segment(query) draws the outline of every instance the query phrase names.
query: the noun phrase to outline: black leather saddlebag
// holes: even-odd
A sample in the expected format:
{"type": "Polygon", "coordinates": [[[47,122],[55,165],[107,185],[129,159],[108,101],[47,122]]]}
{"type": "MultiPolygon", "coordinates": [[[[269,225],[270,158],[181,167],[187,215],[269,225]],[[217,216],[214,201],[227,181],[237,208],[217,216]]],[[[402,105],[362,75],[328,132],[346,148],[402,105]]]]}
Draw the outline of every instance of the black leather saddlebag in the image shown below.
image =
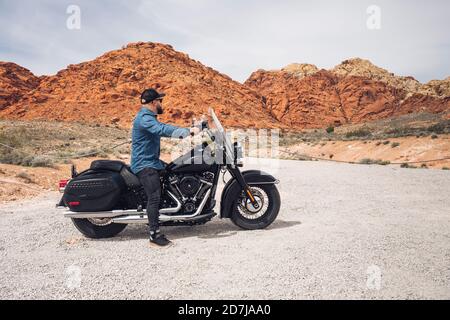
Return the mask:
{"type": "Polygon", "coordinates": [[[120,199],[121,193],[125,188],[125,184],[119,172],[102,170],[88,170],[70,181],[66,187],[63,199],[66,206],[70,208],[71,211],[78,212],[89,212],[108,211],[113,210],[120,199]]]}
{"type": "Polygon", "coordinates": [[[133,189],[137,188],[141,186],[141,184],[137,176],[132,173],[130,167],[123,162],[114,160],[96,160],[91,163],[90,170],[106,170],[110,171],[119,172],[128,188],[133,189]]]}

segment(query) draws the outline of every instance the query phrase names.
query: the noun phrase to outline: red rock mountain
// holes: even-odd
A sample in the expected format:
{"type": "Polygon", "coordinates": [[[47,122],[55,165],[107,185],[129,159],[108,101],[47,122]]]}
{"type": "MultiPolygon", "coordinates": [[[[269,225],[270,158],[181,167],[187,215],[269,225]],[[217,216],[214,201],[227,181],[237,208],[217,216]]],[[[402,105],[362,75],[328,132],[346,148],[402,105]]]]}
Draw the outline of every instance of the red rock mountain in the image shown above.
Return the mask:
{"type": "Polygon", "coordinates": [[[20,101],[24,94],[28,93],[34,89],[39,85],[40,79],[32,74],[30,71],[13,63],[0,62],[0,111],[20,101]]]}
{"type": "Polygon", "coordinates": [[[312,64],[292,64],[280,70],[273,71],[257,70],[243,85],[175,50],[169,45],[153,43],[133,43],[121,49],[109,52],[92,61],[70,66],[53,76],[36,77],[29,71],[12,63],[0,63],[0,118],[30,120],[37,119],[110,124],[129,127],[140,105],[139,96],[142,90],[149,87],[155,87],[167,94],[164,103],[166,112],[160,119],[181,125],[189,125],[192,117],[206,113],[209,106],[213,107],[227,126],[239,127],[270,128],[276,127],[297,129],[322,127],[350,123],[359,123],[408,113],[425,112],[450,112],[450,77],[444,80],[434,80],[424,85],[411,77],[399,77],[362,59],[346,60],[331,70],[321,70],[312,64]]]}
{"type": "Polygon", "coordinates": [[[0,117],[16,119],[38,119],[87,122],[105,124],[116,124],[128,128],[140,106],[140,94],[145,88],[155,87],[167,94],[163,104],[166,112],[160,119],[183,125],[189,125],[193,116],[198,116],[207,112],[209,106],[213,107],[227,126],[250,127],[263,127],[267,128],[283,126],[266,111],[261,96],[253,90],[210,68],[190,58],[186,54],[175,51],[171,46],[154,43],[133,43],[120,50],[111,51],[92,61],[70,66],[54,75],[43,78],[38,86],[25,97],[13,105],[0,112],[0,117]]]}
{"type": "Polygon", "coordinates": [[[266,106],[270,113],[278,120],[292,127],[301,128],[310,128],[351,123],[358,123],[410,113],[423,112],[437,113],[450,110],[450,79],[432,81],[424,85],[411,77],[399,77],[362,59],[353,59],[345,61],[330,71],[320,70],[313,65],[293,64],[276,71],[259,70],[253,73],[244,84],[257,91],[264,97],[266,106]]]}

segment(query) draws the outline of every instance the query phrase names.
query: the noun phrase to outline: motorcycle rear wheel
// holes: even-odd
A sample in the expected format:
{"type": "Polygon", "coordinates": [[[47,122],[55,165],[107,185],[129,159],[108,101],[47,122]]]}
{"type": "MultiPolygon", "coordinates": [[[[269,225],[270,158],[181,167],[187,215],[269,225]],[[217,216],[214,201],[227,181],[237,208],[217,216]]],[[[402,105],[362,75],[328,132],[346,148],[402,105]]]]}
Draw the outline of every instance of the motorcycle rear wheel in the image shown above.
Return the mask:
{"type": "Polygon", "coordinates": [[[95,239],[110,238],[115,236],[125,229],[127,225],[125,224],[109,223],[108,224],[106,220],[103,224],[101,220],[84,219],[80,219],[72,218],[72,221],[76,228],[84,235],[89,238],[95,239]]]}
{"type": "Polygon", "coordinates": [[[278,190],[275,185],[262,184],[260,185],[252,185],[251,188],[253,195],[259,204],[259,208],[255,209],[243,193],[240,198],[236,200],[231,217],[232,222],[239,227],[243,229],[249,230],[262,229],[266,228],[273,223],[278,215],[280,207],[280,196],[278,190]]]}

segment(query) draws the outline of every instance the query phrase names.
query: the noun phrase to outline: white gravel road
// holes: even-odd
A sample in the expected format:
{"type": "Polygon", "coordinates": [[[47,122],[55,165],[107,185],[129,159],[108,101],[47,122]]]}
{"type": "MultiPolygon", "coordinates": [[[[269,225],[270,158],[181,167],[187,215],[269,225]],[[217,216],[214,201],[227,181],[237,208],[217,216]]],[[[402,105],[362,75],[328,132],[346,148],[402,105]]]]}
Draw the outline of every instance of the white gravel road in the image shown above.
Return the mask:
{"type": "Polygon", "coordinates": [[[54,207],[60,194],[48,193],[34,199],[0,206],[0,299],[143,298],[181,299],[242,298],[247,299],[336,298],[341,299],[450,298],[450,171],[413,169],[402,169],[393,167],[354,165],[314,162],[281,161],[277,176],[281,181],[282,208],[277,220],[268,230],[242,231],[227,220],[215,219],[204,226],[192,227],[168,227],[163,230],[177,245],[168,249],[154,249],[147,246],[146,226],[130,226],[116,238],[96,241],[84,239],[72,225],[70,220],[62,217],[54,207]]]}

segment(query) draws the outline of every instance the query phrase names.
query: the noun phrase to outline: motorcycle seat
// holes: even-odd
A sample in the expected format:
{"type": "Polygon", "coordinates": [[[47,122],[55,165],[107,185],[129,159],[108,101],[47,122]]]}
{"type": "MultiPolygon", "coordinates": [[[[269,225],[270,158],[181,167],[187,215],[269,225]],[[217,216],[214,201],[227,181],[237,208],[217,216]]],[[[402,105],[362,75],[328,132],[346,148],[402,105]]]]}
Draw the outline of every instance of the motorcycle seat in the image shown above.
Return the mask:
{"type": "Polygon", "coordinates": [[[126,166],[125,162],[114,160],[96,160],[91,163],[90,169],[95,170],[105,170],[117,172],[120,172],[124,166],[126,166]]]}
{"type": "Polygon", "coordinates": [[[138,177],[132,173],[131,168],[122,161],[112,160],[96,160],[91,163],[90,169],[95,170],[104,170],[118,172],[122,177],[124,181],[128,188],[137,188],[141,186],[141,184],[138,177]]]}
{"type": "Polygon", "coordinates": [[[131,189],[135,189],[141,186],[141,184],[139,178],[133,173],[129,167],[125,165],[126,166],[123,166],[121,172],[120,170],[120,174],[124,180],[127,187],[131,189]]]}

